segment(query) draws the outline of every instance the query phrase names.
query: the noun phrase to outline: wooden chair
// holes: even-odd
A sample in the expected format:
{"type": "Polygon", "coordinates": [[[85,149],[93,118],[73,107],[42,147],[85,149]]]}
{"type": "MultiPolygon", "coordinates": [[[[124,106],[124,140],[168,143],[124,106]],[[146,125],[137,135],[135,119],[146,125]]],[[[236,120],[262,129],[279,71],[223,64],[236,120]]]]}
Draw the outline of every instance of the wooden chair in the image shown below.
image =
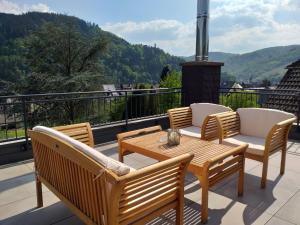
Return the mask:
{"type": "Polygon", "coordinates": [[[215,115],[220,130],[219,133],[219,139],[220,143],[231,145],[239,145],[247,142],[249,146],[245,153],[245,157],[251,159],[256,160],[263,163],[263,166],[261,182],[261,188],[265,188],[266,184],[268,164],[269,156],[281,150],[281,162],[280,175],[284,174],[286,157],[286,149],[289,131],[293,123],[296,119],[294,115],[292,114],[277,110],[258,108],[242,108],[237,110],[237,112],[229,112],[217,115],[215,115]]]}
{"type": "Polygon", "coordinates": [[[78,123],[80,124],[76,124],[61,126],[54,127],[52,128],[63,133],[70,137],[83,143],[93,148],[95,146],[94,144],[94,140],[92,130],[90,124],[91,123],[78,123]]]}
{"type": "MultiPolygon", "coordinates": [[[[43,206],[42,191],[42,183],[58,197],[86,224],[108,225],[125,224],[144,224],[149,221],[172,209],[176,209],[176,224],[183,224],[184,188],[184,178],[187,167],[194,155],[188,154],[182,155],[129,173],[123,176],[119,176],[76,148],[72,145],[58,138],[42,132],[33,131],[29,131],[32,143],[36,173],[37,201],[38,208],[43,206]]],[[[65,131],[73,134],[77,132],[71,132],[71,126],[67,126],[68,130],[61,127],[55,129],[65,131]]],[[[89,125],[87,124],[83,130],[88,130],[89,125]]],[[[82,129],[83,125],[73,126],[79,128],[82,129]]],[[[91,143],[85,139],[84,142],[91,143]]],[[[78,139],[82,139],[77,135],[78,139]]]]}
{"type": "Polygon", "coordinates": [[[168,110],[168,114],[170,123],[170,127],[176,129],[180,129],[182,134],[198,138],[205,140],[214,140],[218,138],[219,134],[218,135],[219,130],[217,122],[215,118],[214,114],[223,113],[223,112],[232,111],[229,107],[225,107],[225,106],[207,103],[196,103],[188,107],[184,107],[172,109],[168,110]],[[196,107],[194,115],[191,109],[196,107]],[[196,113],[200,111],[201,115],[200,114],[197,122],[198,115],[196,113]]]}

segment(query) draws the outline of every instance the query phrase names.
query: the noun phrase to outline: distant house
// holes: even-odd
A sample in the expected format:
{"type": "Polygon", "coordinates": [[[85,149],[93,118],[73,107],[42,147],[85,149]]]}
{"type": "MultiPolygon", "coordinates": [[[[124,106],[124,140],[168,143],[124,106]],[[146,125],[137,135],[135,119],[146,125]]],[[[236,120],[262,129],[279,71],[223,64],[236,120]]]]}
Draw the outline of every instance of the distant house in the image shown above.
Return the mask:
{"type": "Polygon", "coordinates": [[[222,93],[228,95],[230,95],[230,93],[240,92],[243,87],[238,83],[235,82],[230,88],[229,90],[229,88],[222,90],[222,93]]]}
{"type": "Polygon", "coordinates": [[[103,90],[107,92],[108,92],[107,95],[108,96],[119,96],[119,94],[120,93],[116,92],[116,88],[114,84],[105,84],[107,85],[103,85],[103,90]]]}
{"type": "Polygon", "coordinates": [[[231,90],[235,91],[237,89],[242,89],[243,87],[238,83],[234,83],[232,87],[231,86],[231,90]]]}
{"type": "Polygon", "coordinates": [[[299,113],[300,97],[300,59],[295,62],[287,66],[286,69],[288,69],[286,73],[276,88],[274,92],[275,94],[270,96],[265,104],[265,107],[277,109],[282,110],[293,113],[297,115],[299,113]]]}
{"type": "Polygon", "coordinates": [[[0,105],[0,130],[2,129],[15,128],[19,128],[23,122],[22,120],[23,120],[22,116],[20,112],[14,112],[16,111],[14,108],[14,100],[10,98],[7,98],[4,103],[0,105]]]}
{"type": "Polygon", "coordinates": [[[132,90],[133,89],[132,84],[121,84],[120,88],[123,90],[132,90]]]}

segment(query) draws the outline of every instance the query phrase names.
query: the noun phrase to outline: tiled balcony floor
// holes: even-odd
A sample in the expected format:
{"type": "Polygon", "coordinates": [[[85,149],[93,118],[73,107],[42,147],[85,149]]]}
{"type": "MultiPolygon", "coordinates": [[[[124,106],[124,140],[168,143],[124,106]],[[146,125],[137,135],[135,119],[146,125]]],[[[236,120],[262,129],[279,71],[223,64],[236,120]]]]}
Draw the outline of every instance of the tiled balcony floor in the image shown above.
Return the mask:
{"type": "MultiPolygon", "coordinates": [[[[235,176],[225,180],[210,190],[209,197],[209,220],[208,224],[226,224],[230,225],[247,224],[258,224],[279,225],[300,224],[300,143],[293,142],[289,142],[286,168],[286,172],[284,176],[279,176],[280,154],[278,153],[271,157],[269,165],[267,188],[264,190],[260,189],[260,185],[261,165],[257,162],[246,159],[245,189],[243,197],[237,197],[237,180],[235,176]]],[[[39,209],[35,208],[36,204],[35,187],[32,161],[29,161],[0,167],[0,224],[7,225],[65,225],[69,224],[76,225],[84,224],[75,216],[71,213],[69,209],[44,187],[44,207],[39,209]]],[[[200,212],[201,204],[200,187],[198,181],[192,174],[188,174],[186,179],[185,194],[186,201],[185,212],[185,224],[191,225],[200,224],[200,212]]],[[[140,168],[156,162],[154,160],[137,154],[133,154],[125,157],[126,163],[135,168],[140,168]]],[[[110,157],[117,158],[117,154],[116,143],[111,143],[97,148],[110,157]]],[[[175,219],[174,214],[171,212],[164,216],[155,220],[150,224],[174,224],[175,219]]]]}

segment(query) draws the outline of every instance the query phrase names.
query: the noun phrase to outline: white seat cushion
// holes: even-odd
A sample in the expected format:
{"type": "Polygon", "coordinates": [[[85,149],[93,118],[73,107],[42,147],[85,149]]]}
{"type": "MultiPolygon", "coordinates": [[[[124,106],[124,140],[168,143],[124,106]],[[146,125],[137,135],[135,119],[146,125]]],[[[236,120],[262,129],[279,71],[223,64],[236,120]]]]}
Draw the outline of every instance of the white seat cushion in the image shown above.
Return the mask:
{"type": "Polygon", "coordinates": [[[257,137],[266,138],[269,132],[274,125],[282,121],[295,117],[293,114],[278,110],[273,109],[257,108],[239,108],[237,111],[240,117],[241,127],[240,132],[242,135],[253,136],[257,137]]]}
{"type": "Polygon", "coordinates": [[[37,126],[32,129],[35,131],[47,134],[62,140],[63,141],[71,145],[78,150],[82,152],[101,164],[104,167],[112,171],[118,175],[120,176],[128,174],[131,170],[132,171],[136,170],[132,168],[125,164],[108,157],[87,145],[72,138],[66,135],[61,132],[54,130],[54,129],[42,126],[37,126]]]}
{"type": "Polygon", "coordinates": [[[199,128],[201,127],[192,126],[188,127],[179,129],[180,133],[183,135],[194,137],[199,138],[201,138],[201,128],[199,128]]]}
{"type": "Polygon", "coordinates": [[[194,103],[190,105],[192,112],[192,125],[198,127],[202,127],[204,121],[207,116],[213,114],[230,111],[232,110],[228,107],[221,105],[209,103],[194,103]]]}
{"type": "Polygon", "coordinates": [[[248,149],[246,150],[249,154],[250,153],[258,155],[262,155],[264,154],[265,144],[265,139],[263,138],[251,136],[241,135],[238,135],[231,137],[223,140],[222,144],[233,146],[238,146],[242,144],[249,144],[248,149]]]}

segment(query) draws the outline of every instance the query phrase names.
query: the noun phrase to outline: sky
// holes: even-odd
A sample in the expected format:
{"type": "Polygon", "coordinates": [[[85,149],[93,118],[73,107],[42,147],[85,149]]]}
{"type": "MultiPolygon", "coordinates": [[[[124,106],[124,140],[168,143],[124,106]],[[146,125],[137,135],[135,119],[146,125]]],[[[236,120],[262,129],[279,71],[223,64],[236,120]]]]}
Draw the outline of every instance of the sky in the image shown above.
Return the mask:
{"type": "MultiPolygon", "coordinates": [[[[189,56],[194,54],[195,50],[196,12],[197,0],[80,0],[0,0],[0,12],[17,14],[21,14],[29,11],[52,12],[75,16],[90,22],[96,23],[104,30],[109,31],[123,38],[131,43],[137,44],[156,45],[172,55],[183,56],[189,56]]],[[[210,40],[209,47],[210,51],[218,51],[234,53],[244,53],[267,47],[300,44],[300,0],[210,0],[210,17],[209,26],[210,40]]]]}

